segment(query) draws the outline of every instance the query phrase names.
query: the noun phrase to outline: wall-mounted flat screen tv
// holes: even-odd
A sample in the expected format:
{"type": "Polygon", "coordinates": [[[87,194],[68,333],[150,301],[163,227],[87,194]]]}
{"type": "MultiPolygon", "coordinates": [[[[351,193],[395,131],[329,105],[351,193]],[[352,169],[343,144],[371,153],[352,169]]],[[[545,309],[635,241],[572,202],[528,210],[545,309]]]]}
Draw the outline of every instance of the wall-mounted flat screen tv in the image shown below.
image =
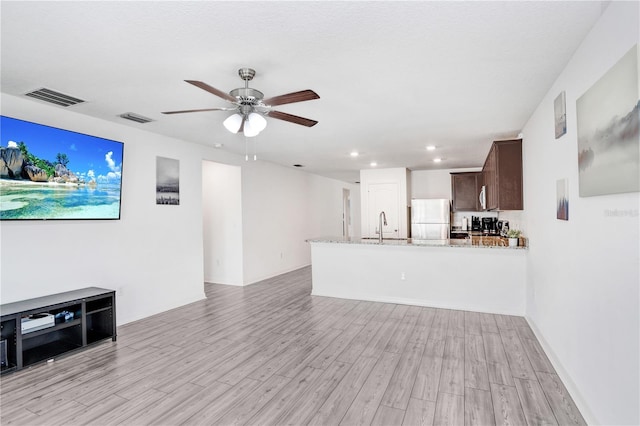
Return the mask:
{"type": "Polygon", "coordinates": [[[44,220],[77,219],[107,220],[120,219],[123,143],[4,116],[0,116],[0,220],[44,220]]]}

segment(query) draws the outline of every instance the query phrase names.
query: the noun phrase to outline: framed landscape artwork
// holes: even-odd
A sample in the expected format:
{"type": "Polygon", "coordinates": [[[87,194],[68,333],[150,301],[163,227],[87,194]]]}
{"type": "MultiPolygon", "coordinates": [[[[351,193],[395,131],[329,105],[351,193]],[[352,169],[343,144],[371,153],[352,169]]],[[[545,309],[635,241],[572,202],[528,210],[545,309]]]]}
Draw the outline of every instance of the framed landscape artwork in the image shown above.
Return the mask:
{"type": "Polygon", "coordinates": [[[163,205],[179,205],[180,198],[179,195],[179,160],[161,157],[156,157],[156,204],[163,205]]]}
{"type": "Polygon", "coordinates": [[[555,139],[558,139],[565,134],[567,130],[566,119],[566,96],[563,90],[556,98],[554,101],[554,111],[555,133],[555,139]]]}
{"type": "Polygon", "coordinates": [[[638,63],[638,45],[635,45],[599,80],[583,95],[576,101],[577,113],[579,183],[579,196],[585,197],[609,194],[635,192],[640,191],[640,146],[639,115],[640,105],[638,63]]]}

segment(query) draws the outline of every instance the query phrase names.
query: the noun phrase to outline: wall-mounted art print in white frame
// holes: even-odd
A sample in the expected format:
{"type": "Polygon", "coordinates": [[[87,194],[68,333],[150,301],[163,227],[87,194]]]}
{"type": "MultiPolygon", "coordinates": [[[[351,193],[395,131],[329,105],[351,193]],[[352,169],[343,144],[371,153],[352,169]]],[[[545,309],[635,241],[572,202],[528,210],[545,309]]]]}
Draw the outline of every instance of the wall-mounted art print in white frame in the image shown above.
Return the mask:
{"type": "Polygon", "coordinates": [[[557,219],[562,220],[568,221],[569,217],[569,210],[568,187],[568,179],[559,179],[556,183],[556,215],[557,219]]]}
{"type": "Polygon", "coordinates": [[[558,139],[565,134],[567,130],[566,117],[566,98],[565,91],[563,91],[554,99],[554,112],[555,134],[555,139],[558,139]]]}
{"type": "Polygon", "coordinates": [[[156,159],[156,204],[161,205],[180,205],[179,182],[179,160],[157,156],[156,159]]]}
{"type": "Polygon", "coordinates": [[[640,191],[640,148],[639,113],[640,109],[638,49],[636,44],[601,78],[584,94],[576,101],[577,115],[579,184],[579,196],[585,197],[609,194],[635,192],[640,191]]]}

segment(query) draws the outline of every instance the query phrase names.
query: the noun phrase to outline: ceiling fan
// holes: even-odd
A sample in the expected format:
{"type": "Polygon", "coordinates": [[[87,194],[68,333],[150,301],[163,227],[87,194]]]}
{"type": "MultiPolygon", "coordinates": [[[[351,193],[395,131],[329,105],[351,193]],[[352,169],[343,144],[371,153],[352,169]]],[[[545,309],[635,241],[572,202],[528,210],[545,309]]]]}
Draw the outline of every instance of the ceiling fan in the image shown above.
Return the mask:
{"type": "Polygon", "coordinates": [[[245,87],[231,90],[228,94],[201,81],[189,80],[185,81],[225,100],[234,105],[234,107],[197,109],[161,112],[165,114],[174,114],[213,111],[236,111],[224,121],[225,128],[233,133],[241,132],[248,137],[255,136],[266,127],[265,116],[309,127],[313,126],[319,122],[314,120],[271,109],[274,106],[311,100],[320,98],[313,90],[304,90],[264,99],[263,93],[248,86],[248,82],[254,78],[256,71],[250,68],[240,68],[237,73],[245,83],[245,87]]]}

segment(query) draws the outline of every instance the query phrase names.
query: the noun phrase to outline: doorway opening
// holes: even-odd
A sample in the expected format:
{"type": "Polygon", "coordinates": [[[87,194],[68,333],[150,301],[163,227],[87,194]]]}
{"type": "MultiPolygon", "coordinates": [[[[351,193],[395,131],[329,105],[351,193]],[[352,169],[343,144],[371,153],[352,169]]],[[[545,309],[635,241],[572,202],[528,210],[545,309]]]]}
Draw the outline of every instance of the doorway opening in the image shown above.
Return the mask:
{"type": "Polygon", "coordinates": [[[228,165],[205,160],[202,163],[203,250],[204,281],[208,283],[235,285],[243,286],[242,204],[241,167],[228,165]]]}

